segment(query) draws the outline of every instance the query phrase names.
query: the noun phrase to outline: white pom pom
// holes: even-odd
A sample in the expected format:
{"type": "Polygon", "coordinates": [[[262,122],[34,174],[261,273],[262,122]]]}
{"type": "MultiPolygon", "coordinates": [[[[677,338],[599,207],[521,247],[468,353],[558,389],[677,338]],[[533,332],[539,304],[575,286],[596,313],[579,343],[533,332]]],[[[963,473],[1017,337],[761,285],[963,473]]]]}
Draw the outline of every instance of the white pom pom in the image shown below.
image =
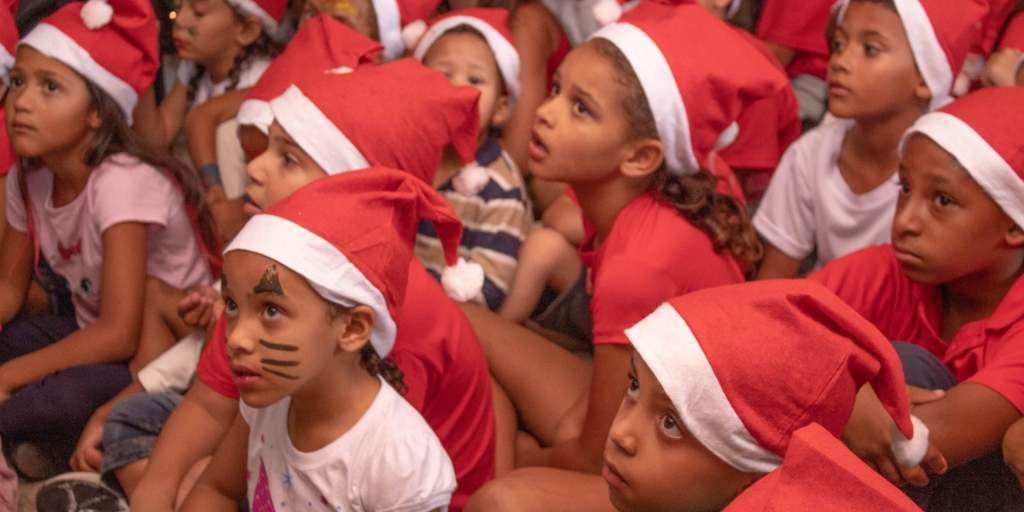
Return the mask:
{"type": "Polygon", "coordinates": [[[601,26],[605,26],[615,22],[620,18],[623,12],[621,5],[616,0],[601,0],[593,5],[592,13],[594,18],[601,26]]]}
{"type": "Polygon", "coordinates": [[[413,50],[427,29],[427,24],[424,20],[420,19],[407,24],[401,31],[401,38],[406,49],[413,50]]]}
{"type": "Polygon", "coordinates": [[[480,264],[468,262],[460,257],[456,265],[447,267],[442,272],[441,283],[448,296],[459,302],[466,302],[480,296],[484,282],[484,272],[480,264]]]}
{"type": "Polygon", "coordinates": [[[478,194],[486,185],[489,179],[487,170],[474,161],[461,168],[459,173],[453,179],[453,186],[455,190],[464,196],[470,197],[478,194]]]}
{"type": "Polygon", "coordinates": [[[915,416],[910,416],[913,427],[913,438],[908,440],[896,426],[894,422],[890,424],[890,429],[891,445],[896,461],[901,465],[909,467],[914,466],[920,463],[926,455],[929,444],[929,429],[922,421],[915,416]]]}
{"type": "Polygon", "coordinates": [[[110,23],[113,15],[113,9],[105,0],[88,0],[82,8],[80,13],[84,24],[89,30],[96,30],[110,23]]]}
{"type": "Polygon", "coordinates": [[[721,133],[715,145],[714,150],[719,151],[727,147],[733,143],[739,135],[740,129],[737,123],[734,121],[721,133]]]}

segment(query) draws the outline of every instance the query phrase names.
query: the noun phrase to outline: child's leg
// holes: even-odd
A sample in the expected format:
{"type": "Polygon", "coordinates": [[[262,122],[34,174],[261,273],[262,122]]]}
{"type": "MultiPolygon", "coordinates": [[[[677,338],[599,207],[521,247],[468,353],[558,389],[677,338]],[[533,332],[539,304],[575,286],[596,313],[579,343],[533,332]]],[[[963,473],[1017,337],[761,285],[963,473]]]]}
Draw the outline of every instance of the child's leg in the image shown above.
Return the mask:
{"type": "Polygon", "coordinates": [[[589,512],[616,512],[609,499],[608,486],[603,477],[550,468],[523,468],[490,482],[480,489],[470,500],[464,510],[468,512],[484,511],[489,512],[521,511],[542,512],[568,512],[572,511],[589,512]]]}
{"type": "Polygon", "coordinates": [[[188,335],[191,331],[180,318],[177,312],[177,306],[185,296],[184,292],[154,277],[149,277],[147,281],[144,310],[139,343],[136,353],[130,363],[130,369],[134,375],[147,364],[171,347],[178,340],[188,335]]]}
{"type": "Polygon", "coordinates": [[[104,425],[103,439],[104,455],[101,474],[108,480],[114,476],[126,495],[130,496],[141,477],[164,424],[182,399],[181,395],[169,393],[138,393],[124,398],[113,408],[104,425]]]}
{"type": "Polygon", "coordinates": [[[1009,428],[1004,436],[1003,443],[1003,458],[1018,480],[1022,488],[1024,488],[1024,418],[1016,422],[1009,428]]]}
{"type": "Polygon", "coordinates": [[[536,307],[546,285],[552,286],[558,293],[571,287],[579,275],[582,264],[575,247],[559,233],[549,228],[542,228],[530,233],[520,248],[515,276],[505,300],[498,312],[502,317],[517,323],[521,323],[528,319],[536,307]]]}
{"type": "Polygon", "coordinates": [[[518,427],[515,407],[508,395],[493,377],[491,377],[492,391],[496,420],[495,436],[496,440],[495,457],[495,478],[501,477],[515,468],[515,460],[516,438],[518,427]]]}

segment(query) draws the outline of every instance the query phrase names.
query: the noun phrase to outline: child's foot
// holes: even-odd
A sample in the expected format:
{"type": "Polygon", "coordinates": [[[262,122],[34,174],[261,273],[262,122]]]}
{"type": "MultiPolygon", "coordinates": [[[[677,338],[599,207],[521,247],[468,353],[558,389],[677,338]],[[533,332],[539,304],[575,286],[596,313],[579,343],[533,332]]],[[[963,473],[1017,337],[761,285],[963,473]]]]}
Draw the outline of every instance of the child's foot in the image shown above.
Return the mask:
{"type": "Polygon", "coordinates": [[[100,481],[100,474],[87,472],[77,472],[58,475],[43,485],[36,496],[36,512],[129,512],[128,504],[122,495],[100,481]]]}

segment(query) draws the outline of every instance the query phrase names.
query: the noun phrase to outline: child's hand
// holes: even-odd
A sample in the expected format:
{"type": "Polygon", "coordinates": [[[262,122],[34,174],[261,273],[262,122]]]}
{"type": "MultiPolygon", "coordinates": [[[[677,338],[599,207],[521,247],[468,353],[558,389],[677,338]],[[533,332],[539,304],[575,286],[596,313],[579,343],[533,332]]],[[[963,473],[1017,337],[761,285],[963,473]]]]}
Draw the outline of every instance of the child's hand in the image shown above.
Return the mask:
{"type": "Polygon", "coordinates": [[[102,444],[103,426],[106,415],[98,418],[98,414],[94,414],[87,423],[80,437],[77,445],[70,459],[70,465],[76,471],[83,471],[99,473],[101,468],[103,457],[102,444]]]}
{"type": "Polygon", "coordinates": [[[212,332],[217,318],[223,310],[223,302],[219,294],[211,286],[196,286],[178,304],[178,313],[182,320],[188,327],[212,332]]]}
{"type": "Polygon", "coordinates": [[[1022,487],[1024,487],[1024,417],[1014,423],[1006,432],[1003,438],[1003,454],[1005,462],[1010,468],[1019,480],[1022,487]]]}
{"type": "Polygon", "coordinates": [[[993,53],[987,61],[984,69],[980,78],[980,81],[983,87],[1006,86],[1012,86],[1016,84],[1016,74],[1018,62],[1022,54],[1021,50],[1014,48],[1004,48],[993,53]]]}

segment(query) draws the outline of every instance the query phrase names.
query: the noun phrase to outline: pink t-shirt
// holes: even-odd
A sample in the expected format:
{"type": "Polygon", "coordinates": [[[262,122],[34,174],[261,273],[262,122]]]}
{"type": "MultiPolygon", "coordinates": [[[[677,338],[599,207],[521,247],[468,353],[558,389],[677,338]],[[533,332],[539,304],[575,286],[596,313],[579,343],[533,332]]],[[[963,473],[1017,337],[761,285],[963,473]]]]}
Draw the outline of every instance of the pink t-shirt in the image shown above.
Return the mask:
{"type": "Polygon", "coordinates": [[[744,277],[737,263],[726,253],[716,253],[708,235],[684,219],[676,209],[658,200],[652,191],[635,198],[619,213],[608,236],[595,251],[593,247],[595,233],[591,223],[584,217],[585,238],[579,250],[583,261],[591,269],[592,295],[593,341],[595,345],[603,343],[629,344],[624,331],[645,317],[667,300],[700,289],[743,282],[744,277]]]}
{"type": "MultiPolygon", "coordinates": [[[[103,251],[102,235],[110,227],[123,222],[139,222],[147,224],[147,274],[180,289],[211,282],[212,278],[204,258],[200,254],[196,237],[186,212],[182,197],[177,188],[164,173],[127,155],[119,154],[108,158],[93,170],[83,191],[71,203],[58,207],[53,206],[51,194],[54,176],[50,170],[43,168],[27,173],[26,180],[40,251],[53,270],[68,280],[79,326],[84,327],[94,322],[99,316],[103,251]]],[[[11,171],[7,184],[7,216],[9,224],[18,231],[27,232],[26,214],[15,169],[11,171]]]]}
{"type": "MultiPolygon", "coordinates": [[[[390,355],[402,371],[407,390],[403,396],[424,418],[437,435],[451,458],[455,468],[458,487],[453,496],[450,511],[461,510],[470,496],[485,483],[494,477],[495,428],[493,402],[486,359],[475,333],[457,304],[449,298],[436,280],[431,277],[417,259],[413,258],[410,264],[405,303],[397,319],[398,329],[394,347],[390,355]]],[[[211,341],[201,356],[197,371],[204,384],[226,397],[238,399],[239,393],[233,381],[226,351],[225,321],[223,315],[218,321],[211,341]]]]}
{"type": "Polygon", "coordinates": [[[890,244],[885,244],[866,248],[838,259],[808,277],[825,285],[877,327],[889,340],[909,342],[925,348],[945,363],[959,381],[981,384],[993,389],[1015,405],[1019,410],[1024,411],[1024,278],[1017,279],[990,318],[964,324],[949,343],[939,337],[942,309],[941,293],[938,287],[914,282],[905,276],[890,244]]]}

